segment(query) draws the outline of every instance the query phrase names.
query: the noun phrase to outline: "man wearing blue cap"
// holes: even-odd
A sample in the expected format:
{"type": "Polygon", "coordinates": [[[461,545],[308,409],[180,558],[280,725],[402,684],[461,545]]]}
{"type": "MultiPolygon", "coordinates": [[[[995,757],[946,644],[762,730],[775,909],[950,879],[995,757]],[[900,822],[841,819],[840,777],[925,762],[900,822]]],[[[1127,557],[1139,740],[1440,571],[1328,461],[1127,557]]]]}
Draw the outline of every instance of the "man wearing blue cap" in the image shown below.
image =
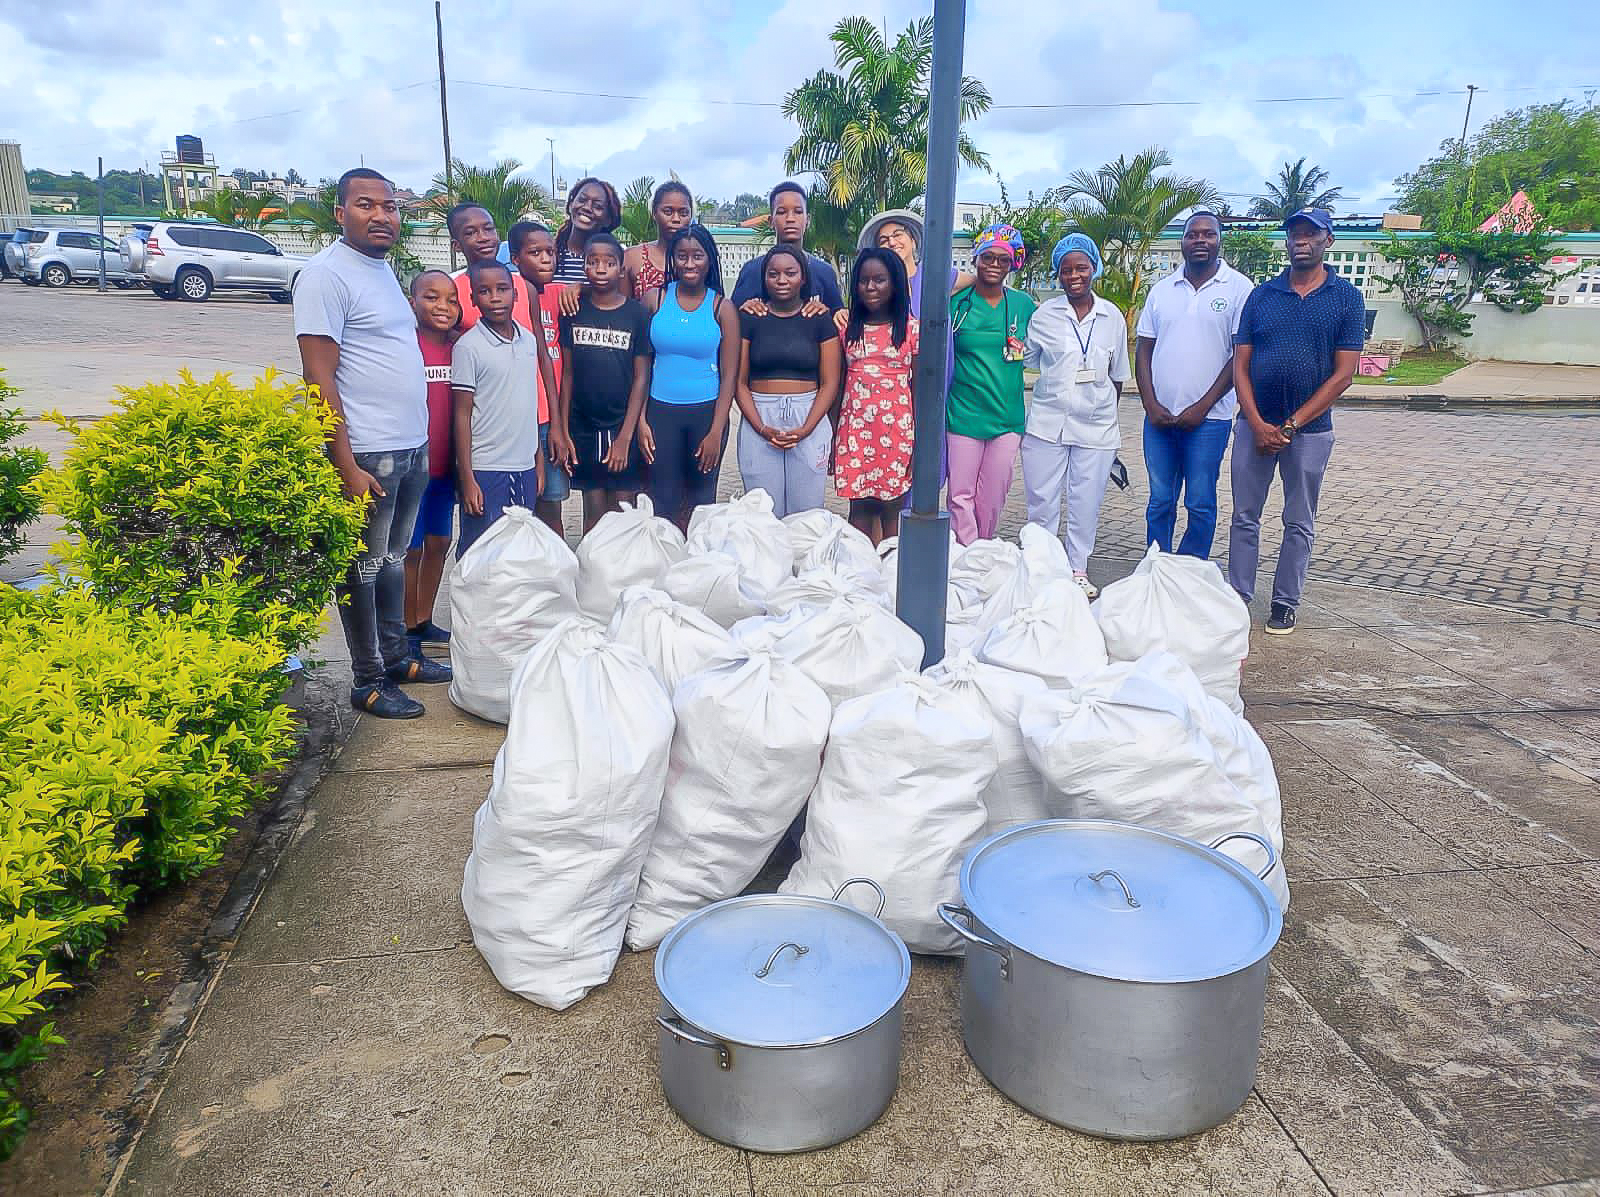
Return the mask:
{"type": "Polygon", "coordinates": [[[1234,380],[1240,412],[1231,462],[1233,505],[1229,547],[1229,582],[1247,603],[1253,597],[1259,554],[1260,518],[1275,471],[1282,478],[1284,535],[1274,578],[1271,608],[1265,631],[1279,636],[1292,633],[1308,567],[1321,483],[1335,443],[1331,408],[1353,381],[1365,334],[1364,302],[1355,287],[1323,264],[1334,238],[1331,215],[1309,207],[1293,214],[1283,223],[1290,266],[1283,274],[1256,287],[1245,304],[1235,339],[1234,380]]]}

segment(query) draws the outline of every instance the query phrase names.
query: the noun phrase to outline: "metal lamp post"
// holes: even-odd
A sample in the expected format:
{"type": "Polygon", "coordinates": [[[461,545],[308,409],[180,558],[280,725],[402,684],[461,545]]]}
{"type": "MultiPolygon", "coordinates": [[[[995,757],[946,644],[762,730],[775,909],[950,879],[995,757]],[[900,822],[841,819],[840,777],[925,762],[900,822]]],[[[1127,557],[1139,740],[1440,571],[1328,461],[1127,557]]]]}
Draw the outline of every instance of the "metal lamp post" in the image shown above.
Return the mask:
{"type": "MultiPolygon", "coordinates": [[[[913,381],[915,431],[910,509],[901,515],[898,561],[897,613],[924,641],[924,669],[944,656],[949,546],[949,515],[939,507],[941,451],[945,430],[947,355],[934,349],[918,354],[913,381]]],[[[942,347],[947,343],[950,326],[948,284],[952,257],[960,86],[963,67],[965,0],[935,0],[925,207],[924,258],[919,272],[921,289],[921,341],[924,346],[942,347]]]]}

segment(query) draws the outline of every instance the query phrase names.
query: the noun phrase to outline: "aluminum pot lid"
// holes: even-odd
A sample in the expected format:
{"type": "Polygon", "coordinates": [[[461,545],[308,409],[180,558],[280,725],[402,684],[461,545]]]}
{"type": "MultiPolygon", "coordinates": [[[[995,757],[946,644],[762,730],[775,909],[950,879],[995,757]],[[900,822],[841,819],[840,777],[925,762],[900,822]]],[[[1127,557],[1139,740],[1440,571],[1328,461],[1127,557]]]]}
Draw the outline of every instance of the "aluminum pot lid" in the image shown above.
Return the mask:
{"type": "Polygon", "coordinates": [[[756,894],[721,901],[682,920],[662,942],[655,961],[655,980],[663,998],[682,1018],[712,1036],[746,1046],[775,1048],[809,1046],[833,1041],[865,1029],[891,1010],[904,994],[910,979],[910,956],[903,942],[877,919],[842,902],[794,894],[756,894]]]}
{"type": "Polygon", "coordinates": [[[1223,976],[1252,965],[1270,952],[1282,930],[1282,914],[1276,899],[1255,874],[1236,861],[1193,840],[1143,827],[1106,820],[1052,820],[1013,827],[978,844],[963,864],[960,881],[964,904],[999,938],[1033,956],[1090,975],[1124,981],[1183,982],[1223,976]]]}

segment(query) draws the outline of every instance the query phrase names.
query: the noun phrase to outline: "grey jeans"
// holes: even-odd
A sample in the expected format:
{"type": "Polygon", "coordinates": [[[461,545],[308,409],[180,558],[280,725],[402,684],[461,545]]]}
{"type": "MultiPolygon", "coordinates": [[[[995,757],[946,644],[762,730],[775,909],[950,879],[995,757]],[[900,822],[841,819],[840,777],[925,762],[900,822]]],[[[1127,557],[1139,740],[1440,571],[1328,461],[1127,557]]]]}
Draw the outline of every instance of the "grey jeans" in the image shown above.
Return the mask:
{"type": "Polygon", "coordinates": [[[1247,603],[1254,595],[1259,556],[1261,516],[1275,472],[1281,477],[1283,494],[1283,539],[1274,576],[1272,602],[1295,608],[1300,604],[1315,535],[1315,519],[1322,481],[1336,441],[1333,431],[1296,434],[1287,448],[1273,455],[1257,451],[1254,434],[1246,420],[1237,420],[1231,458],[1233,510],[1229,541],[1228,580],[1247,603]]]}
{"type": "Polygon", "coordinates": [[[391,452],[355,453],[356,465],[374,477],[385,493],[369,502],[362,550],[337,590],[338,608],[351,657],[354,685],[358,689],[379,684],[386,670],[404,662],[410,655],[404,619],[404,559],[411,539],[422,496],[428,482],[428,447],[426,443],[416,448],[391,452]]]}
{"type": "MultiPolygon", "coordinates": [[[[742,421],[737,438],[737,457],[745,490],[765,489],[772,498],[776,517],[822,507],[825,495],[828,457],[833,435],[830,422],[825,416],[811,435],[787,451],[773,446],[742,421]]],[[[815,390],[793,395],[765,394],[752,390],[752,398],[764,425],[780,430],[799,428],[805,421],[817,396],[815,390]]]]}

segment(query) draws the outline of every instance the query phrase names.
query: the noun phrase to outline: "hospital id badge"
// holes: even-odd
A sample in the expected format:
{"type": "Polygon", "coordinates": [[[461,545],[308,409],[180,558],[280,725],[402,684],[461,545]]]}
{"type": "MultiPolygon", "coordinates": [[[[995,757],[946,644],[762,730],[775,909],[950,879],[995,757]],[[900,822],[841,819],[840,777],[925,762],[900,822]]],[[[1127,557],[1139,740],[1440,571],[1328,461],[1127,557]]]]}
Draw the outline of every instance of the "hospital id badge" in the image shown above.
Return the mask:
{"type": "Polygon", "coordinates": [[[1078,369],[1075,374],[1074,378],[1074,382],[1078,384],[1092,384],[1098,381],[1098,373],[1095,368],[1085,366],[1078,369]]]}
{"type": "Polygon", "coordinates": [[[1025,354],[1025,343],[1014,335],[1010,335],[1006,339],[1003,349],[1003,360],[1009,362],[1016,362],[1024,360],[1025,354]]]}

